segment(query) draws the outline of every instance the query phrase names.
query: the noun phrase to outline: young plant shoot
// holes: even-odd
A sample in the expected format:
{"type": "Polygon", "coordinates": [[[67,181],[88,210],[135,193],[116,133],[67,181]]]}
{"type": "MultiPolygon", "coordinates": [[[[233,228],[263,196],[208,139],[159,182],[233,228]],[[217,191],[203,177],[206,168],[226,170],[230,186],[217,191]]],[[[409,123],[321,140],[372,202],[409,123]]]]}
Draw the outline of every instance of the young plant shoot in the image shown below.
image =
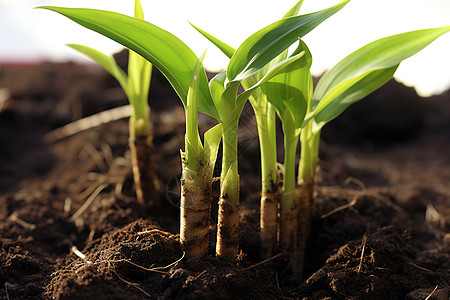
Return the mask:
{"type": "MultiPolygon", "coordinates": [[[[70,47],[80,52],[89,57],[98,63],[118,81],[127,96],[132,108],[132,114],[130,119],[129,128],[130,137],[129,142],[131,153],[132,167],[137,199],[142,204],[153,209],[158,207],[157,198],[158,183],[153,166],[153,136],[152,125],[150,121],[150,108],[148,104],[148,97],[152,68],[152,64],[133,51],[129,51],[128,72],[128,77],[122,70],[113,59],[94,49],[86,46],[75,44],[69,44],[70,47]]],[[[135,0],[135,18],[143,19],[144,17],[140,1],[135,0]]]]}
{"type": "Polygon", "coordinates": [[[290,268],[292,272],[291,277],[295,278],[297,270],[301,269],[302,261],[302,256],[298,247],[299,236],[298,229],[298,223],[299,197],[296,186],[296,160],[297,146],[302,126],[307,110],[308,103],[312,96],[313,86],[312,76],[310,70],[312,62],[312,57],[310,52],[306,45],[303,41],[299,40],[299,45],[292,55],[299,53],[303,53],[303,57],[299,60],[283,69],[284,70],[260,87],[266,96],[269,102],[274,106],[281,121],[284,137],[284,160],[283,181],[281,198],[280,229],[280,248],[284,255],[288,260],[290,268]]]}
{"type": "Polygon", "coordinates": [[[318,162],[319,142],[321,129],[329,122],[338,116],[350,105],[362,99],[388,82],[393,76],[400,63],[404,60],[420,51],[440,36],[450,30],[450,26],[420,30],[395,35],[380,39],[368,44],[357,50],[343,59],[321,77],[314,91],[311,103],[308,107],[308,114],[301,135],[301,156],[298,173],[298,183],[300,187],[301,203],[300,219],[302,220],[300,247],[304,249],[309,235],[311,218],[314,208],[313,194],[315,173],[318,162]]]}
{"type": "Polygon", "coordinates": [[[219,115],[209,89],[206,73],[201,62],[188,46],[172,34],[152,24],[137,18],[132,18],[121,14],[100,10],[53,7],[43,7],[59,13],[90,29],[98,32],[120,43],[134,51],[149,61],[165,75],[179,96],[186,110],[186,142],[185,151],[181,152],[182,166],[180,241],[184,248],[188,257],[202,258],[206,256],[208,248],[212,176],[217,151],[221,135],[221,126],[218,125],[206,132],[203,146],[199,136],[197,116],[198,111],[209,115],[214,118],[219,119],[219,115]]]}
{"type": "MultiPolygon", "coordinates": [[[[282,19],[257,32],[247,39],[237,50],[204,31],[194,26],[197,30],[220,49],[226,55],[231,59],[227,70],[229,74],[237,61],[242,60],[243,54],[249,54],[252,60],[245,61],[247,70],[243,70],[238,80],[246,90],[252,90],[248,97],[255,112],[259,137],[261,157],[261,176],[262,180],[260,225],[262,242],[261,253],[263,257],[271,256],[277,244],[278,210],[279,195],[278,186],[276,138],[275,111],[272,106],[267,100],[265,94],[255,88],[261,84],[261,79],[265,77],[272,68],[287,57],[287,49],[300,37],[308,33],[318,25],[346,5],[348,1],[344,1],[337,5],[315,13],[300,16],[296,16],[304,0],[297,3],[282,19]],[[265,59],[263,63],[256,61],[260,58],[258,51],[265,51],[264,55],[271,59],[265,59]],[[253,47],[257,45],[262,48],[253,47]]],[[[219,231],[217,249],[222,249],[218,242],[222,240],[219,231]]],[[[229,221],[237,223],[239,218],[235,217],[229,221]]],[[[224,207],[227,203],[222,199],[221,203],[224,207]]],[[[230,225],[230,228],[237,228],[237,225],[230,225]]],[[[236,247],[229,252],[238,251],[236,247]]],[[[222,190],[222,195],[229,195],[222,190]]],[[[223,166],[222,172],[227,167],[223,166]]],[[[237,215],[236,210],[231,210],[237,215]]],[[[238,204],[237,200],[234,205],[238,204]]]]}
{"type": "Polygon", "coordinates": [[[214,166],[221,137],[222,126],[220,124],[207,131],[204,136],[204,145],[202,145],[198,130],[198,112],[197,105],[199,93],[199,80],[201,71],[203,70],[202,63],[204,55],[202,55],[193,72],[191,82],[187,96],[187,102],[185,107],[186,121],[185,152],[181,152],[182,169],[181,190],[180,238],[180,241],[186,252],[187,257],[205,258],[208,254],[209,234],[210,216],[212,197],[212,186],[214,166]]]}

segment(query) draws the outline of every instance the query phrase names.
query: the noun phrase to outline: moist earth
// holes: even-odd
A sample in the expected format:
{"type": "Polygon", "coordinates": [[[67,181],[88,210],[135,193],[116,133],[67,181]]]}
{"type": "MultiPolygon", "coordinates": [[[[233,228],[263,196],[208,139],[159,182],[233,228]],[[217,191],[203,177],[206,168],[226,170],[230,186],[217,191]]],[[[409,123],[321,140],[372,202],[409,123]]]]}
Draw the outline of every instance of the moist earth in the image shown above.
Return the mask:
{"type": "MultiPolygon", "coordinates": [[[[154,130],[154,162],[160,186],[158,210],[148,210],[136,201],[131,171],[127,118],[112,120],[85,130],[77,128],[70,135],[60,130],[61,126],[127,104],[126,97],[113,78],[96,66],[67,63],[44,63],[36,65],[4,66],[0,69],[0,161],[0,299],[354,299],[449,299],[450,287],[450,102],[450,92],[426,99],[418,97],[412,89],[394,81],[353,106],[324,129],[321,143],[320,162],[315,196],[316,204],[311,236],[306,254],[303,280],[292,282],[286,275],[286,264],[280,254],[266,261],[259,256],[259,153],[255,122],[250,108],[246,107],[242,116],[239,137],[241,189],[240,255],[235,263],[222,262],[214,257],[214,236],[217,219],[218,181],[213,186],[215,198],[212,205],[210,255],[206,260],[185,259],[179,244],[179,205],[180,149],[184,148],[184,111],[178,98],[162,75],[154,70],[150,95],[151,114],[154,130]]],[[[200,116],[201,132],[215,124],[211,118],[200,116]]]]}

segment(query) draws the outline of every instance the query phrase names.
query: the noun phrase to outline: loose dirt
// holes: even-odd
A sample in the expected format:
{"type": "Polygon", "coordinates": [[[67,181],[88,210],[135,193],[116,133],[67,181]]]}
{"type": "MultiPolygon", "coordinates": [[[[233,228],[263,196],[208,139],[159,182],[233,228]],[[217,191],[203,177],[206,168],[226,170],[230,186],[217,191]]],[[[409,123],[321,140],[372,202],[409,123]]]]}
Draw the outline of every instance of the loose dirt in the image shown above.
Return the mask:
{"type": "MultiPolygon", "coordinates": [[[[179,179],[181,168],[179,150],[184,148],[184,113],[179,100],[163,77],[155,70],[151,87],[150,102],[155,133],[155,165],[161,188],[159,192],[160,211],[148,211],[135,200],[128,145],[128,121],[124,119],[109,122],[62,138],[53,134],[55,129],[85,117],[128,104],[117,82],[99,68],[68,63],[44,63],[33,67],[3,67],[0,71],[0,88],[5,88],[10,96],[0,100],[0,299],[352,299],[448,299],[450,294],[450,99],[449,93],[427,99],[418,98],[414,91],[394,81],[348,110],[324,130],[320,156],[321,160],[316,191],[317,204],[309,247],[306,253],[304,279],[300,282],[290,282],[284,277],[285,265],[280,255],[264,262],[258,251],[259,189],[259,154],[255,123],[251,110],[246,108],[242,117],[239,143],[242,204],[239,259],[233,264],[214,259],[214,237],[218,198],[214,197],[211,233],[210,257],[204,261],[184,259],[178,240],[179,179]]],[[[215,123],[203,115],[199,120],[202,132],[215,123]]],[[[217,197],[218,182],[213,190],[217,197]]]]}

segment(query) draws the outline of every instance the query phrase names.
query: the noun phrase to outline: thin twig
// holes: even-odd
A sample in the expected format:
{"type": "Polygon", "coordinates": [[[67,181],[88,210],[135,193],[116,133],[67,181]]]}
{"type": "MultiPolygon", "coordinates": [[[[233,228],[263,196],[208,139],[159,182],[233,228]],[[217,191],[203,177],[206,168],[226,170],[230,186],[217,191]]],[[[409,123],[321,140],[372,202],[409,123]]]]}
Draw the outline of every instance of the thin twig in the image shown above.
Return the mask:
{"type": "Polygon", "coordinates": [[[75,121],[64,126],[54,130],[46,134],[45,139],[49,142],[56,142],[65,138],[69,137],[78,133],[98,126],[104,124],[114,121],[129,117],[131,116],[132,110],[130,105],[126,105],[124,106],[118,107],[92,115],[88,117],[75,121]]]}
{"type": "Polygon", "coordinates": [[[73,222],[81,216],[81,215],[90,205],[100,192],[108,186],[108,184],[101,184],[101,185],[97,187],[97,188],[89,197],[85,202],[78,210],[78,211],[73,214],[69,219],[70,222],[73,222]]]}
{"type": "Polygon", "coordinates": [[[367,240],[367,236],[365,234],[362,239],[362,248],[361,253],[360,262],[357,273],[359,274],[361,271],[363,261],[364,257],[365,248],[367,240]]]}
{"type": "Polygon", "coordinates": [[[436,286],[433,291],[432,291],[430,295],[429,294],[427,298],[425,298],[425,300],[429,300],[431,297],[435,292],[438,288],[438,286],[436,286]]]}
{"type": "Polygon", "coordinates": [[[243,271],[246,271],[254,268],[271,261],[276,259],[282,256],[284,254],[280,253],[276,255],[260,262],[248,267],[243,269],[243,271]]]}
{"type": "Polygon", "coordinates": [[[128,281],[122,278],[117,272],[113,270],[113,271],[118,278],[122,281],[126,283],[131,286],[132,286],[140,291],[145,295],[150,298],[152,297],[151,295],[146,292],[143,288],[141,288],[139,284],[128,281]]]}

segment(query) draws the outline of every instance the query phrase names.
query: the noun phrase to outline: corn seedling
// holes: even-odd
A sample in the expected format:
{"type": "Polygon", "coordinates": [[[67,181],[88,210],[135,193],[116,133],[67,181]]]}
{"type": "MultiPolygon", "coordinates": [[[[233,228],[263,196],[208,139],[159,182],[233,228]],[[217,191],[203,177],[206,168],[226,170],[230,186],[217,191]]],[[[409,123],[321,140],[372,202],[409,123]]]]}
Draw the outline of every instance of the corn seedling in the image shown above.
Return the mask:
{"type": "MultiPolygon", "coordinates": [[[[277,245],[278,223],[278,206],[280,199],[280,194],[278,185],[275,111],[279,111],[272,102],[267,101],[267,94],[257,88],[248,98],[255,112],[260,146],[261,164],[261,210],[260,221],[261,243],[261,253],[264,258],[272,255],[277,245]]],[[[245,89],[254,88],[256,83],[263,78],[272,67],[288,57],[288,47],[301,37],[309,32],[322,22],[345,6],[349,1],[344,1],[339,4],[315,13],[297,16],[303,1],[301,0],[290,9],[281,20],[274,23],[252,35],[238,49],[245,46],[253,40],[265,46],[268,40],[272,38],[268,45],[272,47],[269,51],[273,54],[266,66],[248,76],[241,83],[245,89]],[[265,33],[279,28],[279,33],[270,36],[265,33]]],[[[235,49],[196,26],[193,27],[214,44],[227,56],[231,59],[229,67],[239,54],[235,54],[235,49]]],[[[298,138],[289,137],[284,141],[289,143],[288,147],[292,150],[289,154],[295,160],[295,151],[298,138]]],[[[295,184],[295,169],[293,173],[289,166],[287,170],[291,182],[295,184]]],[[[283,187],[284,198],[293,196],[294,192],[286,192],[292,188],[283,187]]],[[[300,132],[289,131],[297,136],[300,132]]],[[[296,54],[300,56],[303,55],[299,50],[296,54]]],[[[290,102],[294,101],[291,94],[290,102]]],[[[297,122],[303,122],[303,118],[297,122]]],[[[306,114],[301,113],[302,117],[306,114]]],[[[297,119],[302,118],[298,115],[297,119]]]]}
{"type": "Polygon", "coordinates": [[[313,196],[314,178],[318,160],[320,131],[324,125],[339,115],[350,105],[362,99],[386,83],[393,76],[401,61],[417,53],[441,35],[450,31],[450,26],[438,28],[421,30],[396,35],[375,41],[352,53],[323,75],[313,93],[312,78],[310,71],[312,57],[306,45],[301,41],[299,48],[305,51],[304,59],[288,67],[261,87],[268,99],[276,108],[282,122],[285,139],[285,154],[283,191],[281,205],[280,248],[286,253],[290,253],[293,271],[302,275],[304,252],[309,235],[314,206],[313,196]],[[300,133],[301,153],[297,181],[298,187],[296,192],[293,168],[295,168],[295,140],[300,133]]]}
{"type": "Polygon", "coordinates": [[[227,68],[208,82],[202,63],[203,56],[199,59],[179,38],[158,27],[141,19],[101,10],[52,7],[43,7],[59,13],[88,28],[98,32],[120,43],[149,61],[165,75],[183,103],[186,113],[185,151],[181,152],[182,162],[182,178],[181,241],[189,257],[204,257],[207,253],[211,197],[212,172],[220,139],[223,145],[216,251],[218,257],[232,261],[238,253],[239,235],[238,123],[244,105],[249,98],[256,115],[261,149],[262,183],[262,210],[261,226],[264,256],[272,254],[277,243],[277,227],[279,226],[279,247],[287,258],[294,273],[302,270],[304,250],[309,233],[314,204],[313,198],[314,176],[318,160],[319,141],[321,128],[351,105],[385,84],[393,75],[401,61],[417,53],[438,37],[450,30],[450,26],[410,32],[393,36],[370,43],[346,57],[322,77],[314,91],[310,71],[312,56],[308,48],[301,38],[346,5],[348,0],[331,7],[311,14],[296,15],[303,1],[299,1],[283,18],[254,33],[235,49],[200,29],[195,28],[230,58],[227,68]],[[281,120],[284,136],[284,163],[283,180],[280,199],[281,217],[277,225],[277,195],[275,125],[275,111],[281,120]],[[202,143],[198,130],[198,111],[216,119],[220,123],[206,132],[202,143]],[[296,180],[296,155],[299,138],[301,143],[301,159],[296,180]],[[297,42],[297,47],[290,56],[287,49],[297,42]],[[238,93],[241,86],[245,91],[238,93]]]}
{"type": "MultiPolygon", "coordinates": [[[[208,84],[206,73],[203,68],[198,69],[198,59],[192,51],[179,39],[165,30],[142,20],[111,12],[98,10],[54,7],[42,7],[57,12],[90,29],[98,32],[126,46],[139,54],[149,61],[165,75],[179,96],[187,110],[187,150],[182,154],[183,162],[183,167],[187,167],[183,175],[183,181],[190,184],[192,172],[201,172],[194,166],[201,166],[204,162],[191,160],[200,156],[201,148],[198,133],[195,135],[197,124],[194,111],[195,103],[198,110],[215,118],[222,124],[223,158],[221,185],[221,199],[228,205],[222,205],[218,215],[229,216],[233,221],[226,220],[219,223],[219,236],[226,237],[226,247],[220,247],[220,241],[217,252],[220,257],[233,260],[237,253],[238,245],[238,231],[239,212],[238,208],[239,190],[239,176],[237,172],[237,127],[240,114],[248,96],[254,90],[278,71],[284,64],[288,64],[295,59],[290,59],[272,68],[264,78],[252,88],[238,96],[237,93],[240,82],[248,77],[240,73],[248,71],[251,60],[247,54],[257,41],[253,40],[247,44],[247,48],[241,51],[240,59],[231,70],[236,78],[226,83],[227,77],[227,72],[220,73],[208,84]],[[192,99],[188,106],[188,98],[192,99]],[[233,224],[222,226],[220,224],[233,224]],[[227,234],[222,233],[227,230],[227,234]]],[[[271,61],[271,56],[263,55],[258,61],[259,65],[248,76],[252,75],[265,65],[264,60],[271,61]]],[[[181,224],[181,231],[187,235],[196,226],[181,224]]],[[[190,213],[197,208],[190,203],[188,208],[183,211],[190,213]]],[[[182,244],[195,246],[196,242],[184,241],[182,236],[182,244]]],[[[186,193],[190,190],[185,188],[181,196],[190,199],[186,193]]],[[[212,153],[210,145],[205,145],[203,150],[207,149],[212,153]]],[[[192,253],[204,253],[204,251],[197,251],[193,250],[192,253]]],[[[252,53],[256,57],[261,53],[252,53]]],[[[205,144],[209,142],[205,135],[205,144]]],[[[192,202],[187,200],[182,203],[192,202]]]]}
{"type": "Polygon", "coordinates": [[[160,28],[139,18],[132,18],[121,14],[101,10],[54,7],[42,7],[57,12],[90,29],[98,32],[124,45],[150,62],[164,74],[179,96],[186,110],[186,142],[185,151],[181,152],[182,164],[182,176],[180,241],[189,257],[205,257],[208,247],[211,197],[212,173],[220,140],[221,127],[217,126],[209,130],[205,135],[204,147],[199,139],[197,115],[199,111],[218,119],[219,115],[210,94],[207,77],[201,62],[188,46],[175,36],[160,28]]]}
{"type": "Polygon", "coordinates": [[[302,256],[306,245],[306,241],[309,235],[311,219],[314,209],[314,202],[313,195],[315,174],[318,162],[319,142],[321,129],[329,122],[338,116],[350,105],[362,99],[385,84],[392,78],[400,63],[404,60],[416,54],[440,36],[450,31],[450,26],[419,30],[399,34],[380,39],[368,44],[357,50],[343,59],[321,77],[312,95],[308,100],[308,109],[301,133],[301,154],[298,172],[298,180],[300,200],[299,221],[300,250],[302,256]]]}
{"type": "MultiPolygon", "coordinates": [[[[153,154],[153,135],[152,126],[150,120],[150,108],[148,104],[148,96],[152,70],[152,64],[133,51],[129,52],[128,75],[119,67],[114,59],[102,53],[97,50],[83,45],[73,44],[68,44],[68,46],[91,58],[99,64],[115,78],[119,83],[127,96],[132,108],[132,113],[129,124],[129,131],[130,135],[129,144],[131,152],[132,167],[134,180],[136,188],[136,195],[139,202],[144,205],[151,208],[157,208],[158,204],[155,200],[157,199],[158,181],[155,175],[152,158],[153,154]]],[[[143,20],[144,16],[140,2],[136,0],[134,16],[143,20]]]]}

